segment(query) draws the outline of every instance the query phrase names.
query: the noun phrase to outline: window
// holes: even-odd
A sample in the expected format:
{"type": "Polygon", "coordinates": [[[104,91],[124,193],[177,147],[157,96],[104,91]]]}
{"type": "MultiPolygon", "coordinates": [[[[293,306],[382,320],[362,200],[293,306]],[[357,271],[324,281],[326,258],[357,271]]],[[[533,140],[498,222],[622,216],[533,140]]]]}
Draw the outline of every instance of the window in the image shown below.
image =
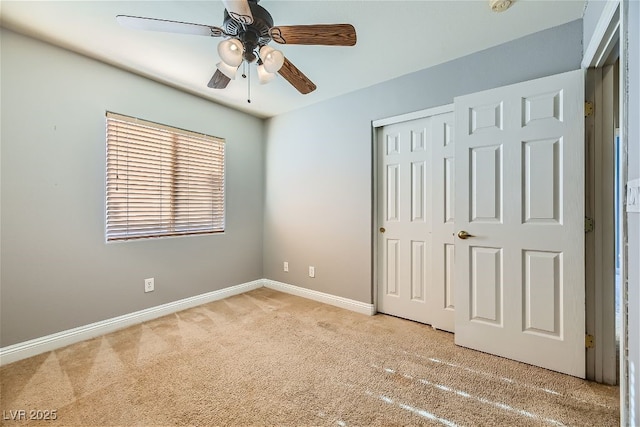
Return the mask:
{"type": "Polygon", "coordinates": [[[106,118],[107,147],[106,188],[106,241],[112,241],[156,237],[224,232],[224,179],[225,149],[223,139],[195,133],[108,112],[106,118]]]}

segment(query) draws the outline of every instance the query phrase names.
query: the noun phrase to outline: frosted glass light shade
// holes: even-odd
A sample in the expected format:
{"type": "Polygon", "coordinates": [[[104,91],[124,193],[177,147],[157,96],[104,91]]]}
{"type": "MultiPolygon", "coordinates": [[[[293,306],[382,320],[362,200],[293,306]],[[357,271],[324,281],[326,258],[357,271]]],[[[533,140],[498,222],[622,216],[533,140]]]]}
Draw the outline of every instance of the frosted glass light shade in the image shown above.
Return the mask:
{"type": "Polygon", "coordinates": [[[219,62],[216,66],[219,71],[220,71],[226,76],[232,80],[235,80],[237,69],[239,67],[234,67],[227,64],[223,62],[219,62]]]}
{"type": "Polygon", "coordinates": [[[260,56],[263,63],[266,71],[270,73],[275,73],[283,66],[284,62],[284,56],[281,51],[273,49],[269,46],[265,45],[260,50],[260,56]]]}
{"type": "Polygon", "coordinates": [[[218,53],[222,61],[228,65],[234,67],[238,67],[242,63],[243,59],[243,46],[241,42],[237,39],[228,39],[220,42],[217,47],[218,53]]]}
{"type": "Polygon", "coordinates": [[[265,65],[259,65],[257,68],[257,72],[260,84],[265,84],[270,82],[275,78],[275,74],[267,72],[264,66],[265,65]]]}

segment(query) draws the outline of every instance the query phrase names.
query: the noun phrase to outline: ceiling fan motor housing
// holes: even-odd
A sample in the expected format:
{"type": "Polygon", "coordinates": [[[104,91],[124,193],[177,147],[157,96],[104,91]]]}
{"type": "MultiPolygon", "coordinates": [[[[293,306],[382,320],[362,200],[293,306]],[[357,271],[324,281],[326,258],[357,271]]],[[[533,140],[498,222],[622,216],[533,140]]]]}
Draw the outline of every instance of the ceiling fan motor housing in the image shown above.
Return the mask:
{"type": "Polygon", "coordinates": [[[273,26],[273,19],[269,12],[261,6],[257,4],[257,0],[255,1],[250,0],[248,3],[253,17],[253,23],[249,25],[244,25],[233,19],[225,8],[224,17],[223,28],[225,32],[233,37],[237,38],[243,43],[244,49],[244,58],[249,62],[255,61],[256,57],[255,52],[257,48],[267,44],[272,40],[269,31],[273,26]]]}

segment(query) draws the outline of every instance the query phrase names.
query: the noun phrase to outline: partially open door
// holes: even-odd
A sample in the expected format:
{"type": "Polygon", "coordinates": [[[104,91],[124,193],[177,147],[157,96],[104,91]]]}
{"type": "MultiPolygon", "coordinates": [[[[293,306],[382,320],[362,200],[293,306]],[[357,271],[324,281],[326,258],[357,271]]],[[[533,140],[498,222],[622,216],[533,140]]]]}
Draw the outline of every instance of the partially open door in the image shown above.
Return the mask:
{"type": "Polygon", "coordinates": [[[585,374],[584,202],[584,72],[580,70],[455,98],[455,174],[456,248],[455,252],[456,280],[455,292],[456,310],[455,338],[456,344],[584,378],[585,374]]]}

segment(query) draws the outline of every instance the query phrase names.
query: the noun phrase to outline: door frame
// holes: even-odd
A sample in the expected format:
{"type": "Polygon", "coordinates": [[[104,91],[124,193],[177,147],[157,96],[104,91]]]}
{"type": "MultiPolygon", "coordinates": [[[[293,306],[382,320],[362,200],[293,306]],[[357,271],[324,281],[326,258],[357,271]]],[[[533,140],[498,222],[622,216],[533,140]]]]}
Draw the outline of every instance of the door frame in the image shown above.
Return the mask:
{"type": "MultiPolygon", "coordinates": [[[[620,149],[625,154],[628,146],[627,133],[627,112],[628,95],[625,91],[626,71],[626,36],[624,4],[624,0],[611,0],[606,3],[597,24],[592,37],[585,49],[581,66],[585,71],[590,68],[594,68],[599,71],[600,77],[602,70],[615,48],[620,61],[618,79],[619,83],[618,110],[620,125],[620,149]]],[[[621,264],[621,270],[622,284],[619,296],[621,305],[621,331],[619,352],[620,356],[619,372],[620,398],[620,419],[621,425],[627,425],[629,418],[629,379],[628,362],[625,357],[628,344],[627,317],[626,309],[628,300],[625,290],[627,285],[627,262],[626,243],[628,239],[626,223],[626,219],[623,213],[622,218],[623,250],[621,264]]],[[[594,312],[596,304],[587,304],[587,319],[593,319],[593,325],[596,330],[603,330],[603,316],[608,314],[604,311],[594,312]]],[[[595,363],[586,365],[588,378],[594,378],[597,372],[602,372],[601,358],[596,357],[595,363]]],[[[616,183],[622,190],[627,179],[626,159],[622,159],[620,167],[621,182],[616,183]]],[[[613,164],[607,162],[600,164],[600,169],[593,171],[598,174],[613,172],[613,164]]],[[[601,235],[602,239],[614,240],[614,231],[601,235]]],[[[602,120],[596,104],[594,121],[602,120]]],[[[595,272],[595,277],[602,277],[602,266],[595,266],[600,269],[595,272]]],[[[599,136],[598,132],[594,143],[600,146],[599,136]]],[[[604,336],[604,342],[610,341],[611,337],[604,336]]],[[[586,196],[594,198],[595,194],[590,194],[586,196]]],[[[594,285],[596,289],[603,284],[594,285]]]]}
{"type": "Polygon", "coordinates": [[[379,135],[383,127],[389,125],[428,117],[446,113],[453,112],[454,103],[444,105],[380,119],[371,122],[372,140],[372,157],[371,161],[372,173],[372,221],[371,228],[372,260],[372,286],[371,290],[374,309],[374,314],[378,312],[379,262],[378,228],[379,224],[378,211],[378,187],[379,183],[378,168],[378,158],[379,154],[378,145],[380,140],[379,135]]]}
{"type": "Polygon", "coordinates": [[[615,312],[615,252],[614,241],[615,231],[614,204],[615,127],[614,109],[617,97],[614,91],[615,65],[606,65],[587,69],[585,84],[585,99],[594,104],[594,113],[585,119],[586,168],[585,181],[585,216],[594,220],[593,231],[585,234],[586,304],[587,309],[586,333],[594,337],[594,346],[587,349],[587,379],[612,385],[617,384],[615,312]]]}

